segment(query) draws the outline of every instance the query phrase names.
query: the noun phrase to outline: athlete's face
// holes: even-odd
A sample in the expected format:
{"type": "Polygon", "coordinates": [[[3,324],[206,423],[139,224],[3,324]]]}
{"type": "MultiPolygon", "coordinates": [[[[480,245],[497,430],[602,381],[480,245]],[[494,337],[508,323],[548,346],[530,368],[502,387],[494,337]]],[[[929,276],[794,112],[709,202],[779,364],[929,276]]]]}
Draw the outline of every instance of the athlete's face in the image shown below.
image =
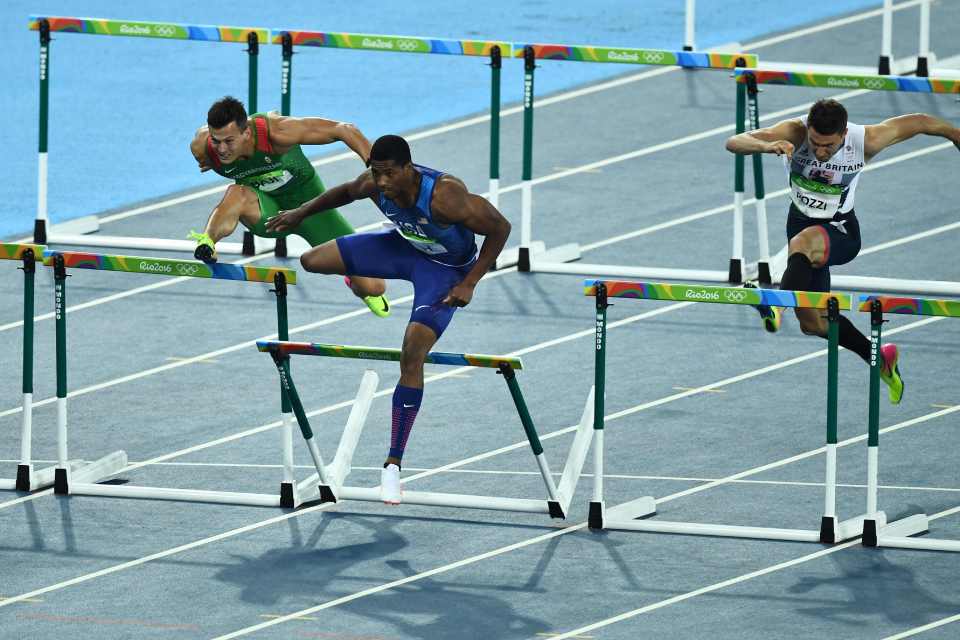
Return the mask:
{"type": "Polygon", "coordinates": [[[213,147],[219,159],[223,163],[228,164],[234,162],[240,155],[251,135],[248,127],[240,127],[234,122],[232,122],[221,128],[209,128],[209,134],[213,147]]]}
{"type": "Polygon", "coordinates": [[[843,144],[846,136],[846,129],[840,133],[829,135],[820,134],[812,127],[807,127],[807,145],[813,152],[817,160],[821,162],[825,162],[837,152],[843,144]]]}
{"type": "Polygon", "coordinates": [[[403,200],[415,198],[416,184],[416,173],[411,162],[403,165],[395,163],[392,159],[382,161],[370,161],[371,173],[377,188],[388,198],[396,201],[398,197],[403,200]]]}

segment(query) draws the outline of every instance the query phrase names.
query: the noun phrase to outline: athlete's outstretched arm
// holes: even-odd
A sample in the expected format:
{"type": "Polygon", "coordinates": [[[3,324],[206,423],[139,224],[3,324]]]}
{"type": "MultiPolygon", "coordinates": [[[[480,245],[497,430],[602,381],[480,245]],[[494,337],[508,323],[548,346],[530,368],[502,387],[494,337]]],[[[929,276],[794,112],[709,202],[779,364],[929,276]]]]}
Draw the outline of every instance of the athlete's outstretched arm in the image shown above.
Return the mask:
{"type": "Polygon", "coordinates": [[[884,121],[878,124],[865,126],[865,156],[869,159],[881,152],[883,149],[921,134],[943,137],[953,142],[960,150],[960,129],[945,120],[926,114],[917,113],[898,116],[884,121]]]}
{"type": "Polygon", "coordinates": [[[298,144],[322,145],[340,141],[345,144],[359,156],[365,165],[369,158],[371,143],[355,125],[317,117],[308,117],[300,118],[271,115],[270,122],[270,141],[284,148],[298,144]]]}
{"type": "Polygon", "coordinates": [[[803,143],[806,133],[806,128],[800,120],[795,119],[781,121],[773,126],[739,134],[728,138],[726,142],[726,149],[732,153],[740,154],[769,153],[791,157],[796,147],[803,143]]]}
{"type": "Polygon", "coordinates": [[[273,232],[284,232],[297,226],[306,218],[315,213],[344,206],[357,200],[374,196],[376,192],[376,186],[369,170],[352,181],[341,184],[330,189],[303,204],[296,209],[282,212],[266,221],[267,230],[273,232]]]}
{"type": "Polygon", "coordinates": [[[461,224],[475,233],[485,237],[475,265],[460,283],[452,287],[443,302],[452,306],[466,306],[471,300],[475,286],[493,265],[505,245],[511,230],[511,225],[502,214],[485,199],[469,192],[463,182],[452,176],[445,174],[438,183],[435,189],[431,206],[435,221],[442,224],[461,224]]]}
{"type": "Polygon", "coordinates": [[[211,169],[208,158],[206,148],[208,136],[208,127],[204,126],[198,129],[190,145],[191,152],[197,161],[201,172],[207,171],[211,169]]]}

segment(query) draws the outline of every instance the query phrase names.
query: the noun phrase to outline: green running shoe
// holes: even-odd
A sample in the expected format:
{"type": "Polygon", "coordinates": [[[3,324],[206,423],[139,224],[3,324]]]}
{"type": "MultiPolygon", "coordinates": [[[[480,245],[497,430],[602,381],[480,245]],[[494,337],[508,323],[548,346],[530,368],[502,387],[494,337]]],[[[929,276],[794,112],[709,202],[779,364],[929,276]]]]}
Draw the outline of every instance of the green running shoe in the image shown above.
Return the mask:
{"type": "Polygon", "coordinates": [[[197,241],[198,245],[194,252],[194,257],[208,264],[212,264],[217,262],[217,256],[214,241],[205,233],[198,233],[191,230],[187,237],[189,239],[197,241]]]}
{"type": "MultiPolygon", "coordinates": [[[[765,330],[770,333],[775,333],[779,331],[782,318],[782,310],[780,307],[767,305],[750,305],[757,310],[760,315],[765,330]]],[[[758,288],[756,283],[752,281],[748,281],[743,284],[744,288],[758,288]]]]}
{"type": "MultiPolygon", "coordinates": [[[[373,314],[379,317],[384,318],[389,316],[390,312],[389,302],[385,295],[380,295],[378,296],[367,296],[362,298],[364,302],[373,314]]],[[[344,281],[347,286],[352,289],[351,281],[349,276],[345,276],[344,281]]]]}
{"type": "Polygon", "coordinates": [[[905,386],[898,368],[899,352],[898,348],[894,343],[889,343],[882,346],[880,350],[881,356],[883,361],[880,370],[880,378],[888,387],[888,391],[889,401],[895,405],[901,402],[905,386]]]}

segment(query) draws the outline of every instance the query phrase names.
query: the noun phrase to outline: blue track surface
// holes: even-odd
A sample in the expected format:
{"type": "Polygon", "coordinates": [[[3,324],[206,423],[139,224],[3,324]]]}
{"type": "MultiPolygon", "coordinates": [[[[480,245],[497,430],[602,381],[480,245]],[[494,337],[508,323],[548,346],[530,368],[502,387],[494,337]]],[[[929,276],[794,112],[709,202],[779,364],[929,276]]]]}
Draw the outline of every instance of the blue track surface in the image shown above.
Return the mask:
{"type": "MultiPolygon", "coordinates": [[[[243,45],[164,41],[56,33],[50,50],[51,78],[49,210],[54,223],[217,182],[217,177],[199,175],[186,147],[194,130],[203,123],[208,105],[224,94],[247,97],[247,63],[243,45]]],[[[13,162],[6,165],[0,238],[31,230],[37,200],[37,33],[26,31],[27,16],[35,14],[332,31],[679,49],[683,43],[683,0],[603,0],[596,2],[425,2],[398,4],[386,0],[358,3],[319,3],[300,0],[275,4],[215,1],[189,6],[149,0],[125,7],[112,1],[14,0],[0,4],[0,39],[6,44],[4,90],[0,95],[0,110],[7,118],[4,149],[13,162]]],[[[293,113],[355,122],[371,138],[387,133],[399,133],[488,109],[489,72],[483,59],[300,49],[294,60],[293,113]]],[[[811,19],[809,13],[795,11],[790,0],[701,0],[697,5],[698,48],[721,44],[791,27],[811,19]]],[[[563,64],[562,73],[541,73],[536,86],[539,95],[632,70],[621,65],[563,64]]],[[[279,109],[279,46],[266,46],[260,52],[259,109],[279,109]]],[[[522,62],[512,61],[503,65],[503,101],[514,102],[521,98],[522,62]]],[[[816,17],[823,18],[874,4],[865,0],[833,0],[816,17]]]]}

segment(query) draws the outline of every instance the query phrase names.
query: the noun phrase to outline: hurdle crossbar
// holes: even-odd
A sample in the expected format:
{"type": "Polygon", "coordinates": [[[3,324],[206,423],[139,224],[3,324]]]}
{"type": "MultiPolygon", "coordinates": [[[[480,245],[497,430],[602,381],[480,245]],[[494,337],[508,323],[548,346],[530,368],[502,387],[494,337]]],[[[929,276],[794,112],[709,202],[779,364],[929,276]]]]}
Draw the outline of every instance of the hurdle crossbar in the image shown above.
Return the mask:
{"type": "MultiPolygon", "coordinates": [[[[497,269],[516,265],[519,271],[618,277],[631,277],[722,282],[740,281],[740,271],[724,271],[664,269],[581,263],[565,264],[579,260],[581,253],[579,243],[570,243],[547,249],[544,242],[533,239],[533,206],[532,181],[534,105],[534,71],[538,59],[603,63],[675,66],[693,69],[732,69],[738,66],[754,68],[758,65],[758,56],[742,53],[679,51],[617,47],[579,46],[556,44],[515,44],[513,50],[514,57],[523,58],[525,67],[524,84],[523,167],[521,187],[521,221],[519,246],[502,252],[497,261],[497,269]]],[[[734,234],[736,247],[738,234],[735,228],[734,234]]]]}
{"type": "MultiPolygon", "coordinates": [[[[509,356],[430,352],[425,361],[434,364],[493,368],[504,377],[545,485],[547,498],[543,500],[435,492],[404,491],[402,501],[406,504],[499,510],[548,514],[554,518],[565,518],[589,449],[592,417],[593,395],[591,390],[559,483],[555,482],[535,426],[516,378],[516,371],[522,369],[521,359],[509,356]]],[[[301,483],[300,488],[307,496],[308,484],[320,482],[315,493],[322,502],[337,502],[343,500],[380,501],[379,487],[358,487],[345,485],[358,439],[365,422],[378,378],[374,372],[366,371],[332,463],[325,466],[311,426],[289,370],[288,363],[291,355],[307,355],[387,361],[400,361],[401,351],[397,349],[315,343],[296,343],[280,341],[257,341],[258,350],[271,355],[276,366],[286,395],[290,401],[317,472],[301,483]]]]}
{"type": "Polygon", "coordinates": [[[127,485],[98,484],[99,481],[123,471],[127,468],[127,456],[122,450],[77,471],[68,462],[66,303],[66,287],[67,269],[74,268],[180,277],[189,277],[263,283],[272,283],[277,302],[278,336],[288,338],[287,303],[287,285],[296,284],[296,272],[287,268],[243,266],[219,263],[210,265],[197,261],[131,256],[94,254],[81,252],[60,252],[47,250],[42,264],[54,268],[56,313],[57,421],[58,462],[54,476],[54,490],[58,494],[169,500],[294,508],[301,503],[293,473],[292,438],[293,419],[289,403],[281,398],[281,440],[282,478],[278,493],[271,494],[127,485]]]}
{"type": "Polygon", "coordinates": [[[864,521],[862,542],[864,546],[877,547],[888,547],[942,551],[960,551],[960,541],[929,537],[917,538],[911,537],[929,531],[929,518],[925,513],[915,514],[893,522],[888,522],[883,511],[878,508],[879,476],[879,442],[880,372],[883,360],[880,353],[883,318],[884,313],[947,317],[960,317],[960,301],[875,295],[860,295],[858,309],[871,314],[871,353],[869,387],[867,493],[867,514],[877,514],[877,518],[869,518],[864,521]]]}
{"type": "Polygon", "coordinates": [[[852,301],[849,295],[826,292],[788,291],[642,282],[587,280],[584,284],[584,294],[596,298],[595,386],[594,429],[594,487],[589,509],[589,527],[596,529],[613,529],[681,534],[829,543],[836,543],[859,535],[868,513],[840,522],[836,516],[838,355],[839,347],[839,311],[851,308],[852,301]],[[827,413],[824,511],[820,521],[820,530],[814,530],[637,519],[656,514],[656,500],[650,495],[607,509],[603,498],[603,443],[608,299],[612,297],[657,300],[700,302],[741,305],[765,305],[826,310],[829,324],[828,336],[827,413]]]}
{"type": "MultiPolygon", "coordinates": [[[[257,110],[257,75],[259,44],[269,44],[269,29],[257,27],[238,27],[121,20],[83,17],[44,16],[34,15],[28,19],[28,30],[39,31],[40,49],[39,81],[40,85],[38,183],[38,201],[34,227],[34,242],[40,244],[76,245],[136,249],[193,252],[197,245],[193,241],[140,237],[99,235],[99,217],[93,215],[51,226],[48,209],[48,161],[50,54],[51,33],[67,33],[145,38],[155,38],[180,41],[187,40],[246,44],[248,57],[248,95],[247,106],[251,114],[257,110]]],[[[242,243],[222,242],[217,245],[218,253],[251,255],[270,250],[273,246],[268,240],[255,237],[247,230],[242,243]]]]}

